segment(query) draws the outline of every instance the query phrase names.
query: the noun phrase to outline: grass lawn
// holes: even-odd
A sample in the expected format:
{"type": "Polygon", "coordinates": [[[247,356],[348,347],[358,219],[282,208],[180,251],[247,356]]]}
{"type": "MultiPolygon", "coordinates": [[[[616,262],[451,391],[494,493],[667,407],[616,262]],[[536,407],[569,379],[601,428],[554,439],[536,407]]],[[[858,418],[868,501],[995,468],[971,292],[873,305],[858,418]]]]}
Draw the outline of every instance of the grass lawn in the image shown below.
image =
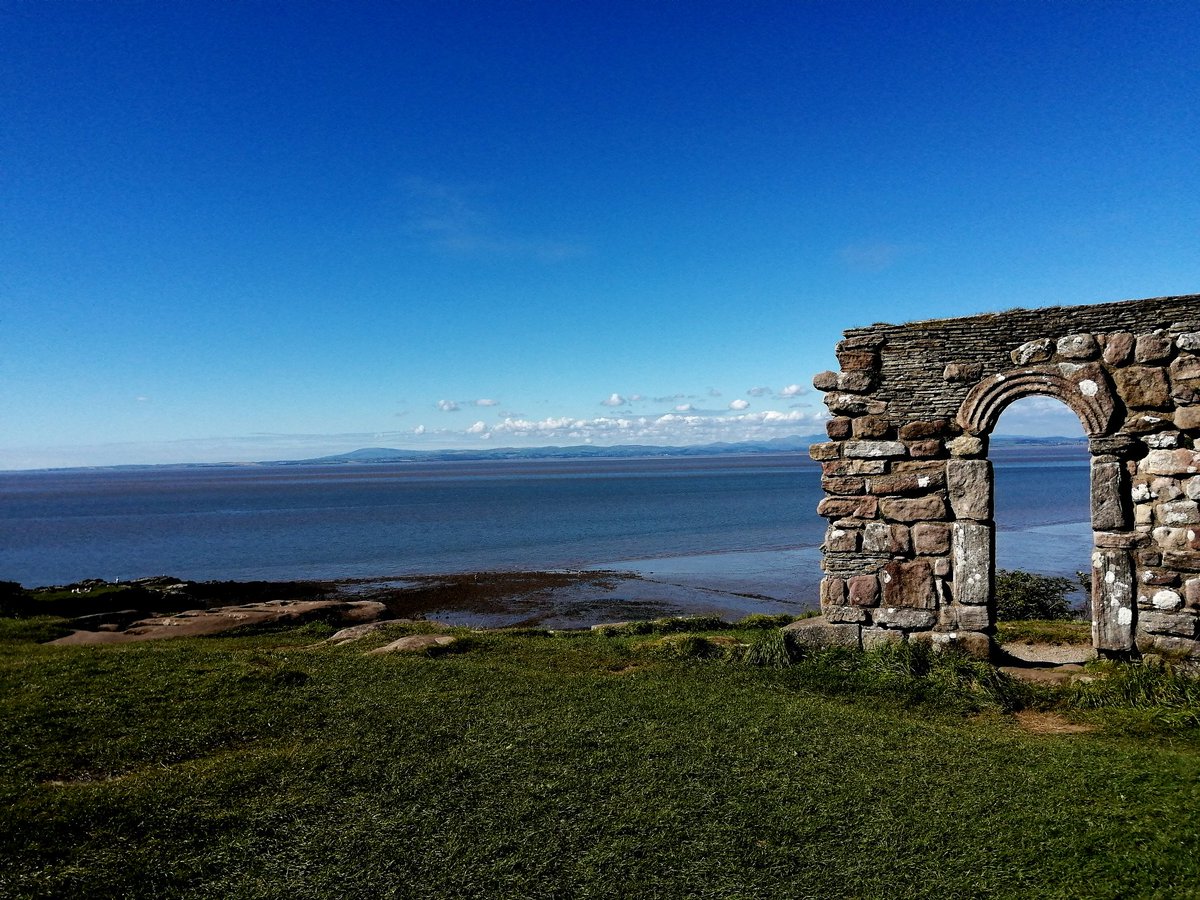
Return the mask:
{"type": "Polygon", "coordinates": [[[656,635],[469,634],[443,655],[364,655],[400,630],[342,647],[310,647],[331,630],[318,624],[277,632],[88,648],[40,646],[47,621],[0,621],[0,897],[194,897],[1084,897],[1187,896],[1200,886],[1200,750],[1195,709],[1186,706],[1164,720],[1101,709],[1071,713],[1101,726],[1089,734],[1033,735],[1019,729],[1004,707],[1057,700],[1025,695],[974,663],[913,674],[898,656],[831,656],[781,668],[702,657],[731,639],[769,642],[776,632],[732,630],[697,638],[656,635]]]}

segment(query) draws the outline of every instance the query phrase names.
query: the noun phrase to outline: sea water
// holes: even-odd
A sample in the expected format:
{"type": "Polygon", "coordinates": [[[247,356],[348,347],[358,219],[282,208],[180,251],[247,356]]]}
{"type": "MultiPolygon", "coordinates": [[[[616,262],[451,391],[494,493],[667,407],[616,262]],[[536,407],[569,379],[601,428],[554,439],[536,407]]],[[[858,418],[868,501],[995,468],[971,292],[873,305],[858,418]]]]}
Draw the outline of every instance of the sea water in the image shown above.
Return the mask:
{"type": "MultiPolygon", "coordinates": [[[[67,583],[85,578],[128,579],[161,573],[197,580],[386,578],[418,573],[567,568],[616,568],[674,584],[792,601],[815,598],[825,521],[814,514],[821,494],[819,467],[800,453],[723,457],[200,467],[0,473],[0,577],[30,586],[67,583]]],[[[1090,549],[1086,450],[992,455],[997,461],[997,565],[1065,576],[1087,567],[1090,549]]]]}

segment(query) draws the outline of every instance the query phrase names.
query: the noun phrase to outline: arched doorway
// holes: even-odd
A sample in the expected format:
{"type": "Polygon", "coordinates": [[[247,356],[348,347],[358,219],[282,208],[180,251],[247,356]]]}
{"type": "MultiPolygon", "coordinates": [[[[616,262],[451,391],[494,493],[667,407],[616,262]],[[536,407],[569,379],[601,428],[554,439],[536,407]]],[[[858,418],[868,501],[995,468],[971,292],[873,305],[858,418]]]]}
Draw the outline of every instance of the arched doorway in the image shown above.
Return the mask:
{"type": "MultiPolygon", "coordinates": [[[[1002,372],[982,380],[968,392],[957,417],[964,432],[980,440],[984,453],[1001,414],[1016,400],[1041,395],[1061,401],[1077,415],[1090,443],[1090,515],[1093,538],[1091,599],[1093,646],[1102,653],[1123,654],[1133,650],[1136,591],[1127,535],[1130,523],[1128,475],[1122,457],[1131,442],[1109,432],[1116,412],[1113,388],[1106,372],[1097,365],[1057,365],[1030,366],[1002,372]]],[[[979,554],[986,545],[991,555],[988,590],[989,622],[995,622],[994,572],[995,558],[994,521],[972,523],[975,529],[987,531],[986,537],[978,534],[972,538],[972,552],[979,554]]],[[[987,509],[993,508],[993,497],[987,497],[987,509]]],[[[990,477],[987,488],[994,489],[990,477]]]]}

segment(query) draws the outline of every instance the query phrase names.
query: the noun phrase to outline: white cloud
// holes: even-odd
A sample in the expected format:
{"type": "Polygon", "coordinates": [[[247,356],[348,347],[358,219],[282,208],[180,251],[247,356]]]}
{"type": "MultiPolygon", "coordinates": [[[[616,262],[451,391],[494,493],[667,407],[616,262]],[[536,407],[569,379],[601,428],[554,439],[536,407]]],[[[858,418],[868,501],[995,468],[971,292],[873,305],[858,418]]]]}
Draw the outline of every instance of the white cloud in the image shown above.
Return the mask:
{"type": "Polygon", "coordinates": [[[782,398],[789,398],[801,395],[807,393],[807,389],[798,384],[791,384],[781,389],[778,396],[782,398]]]}
{"type": "Polygon", "coordinates": [[[487,430],[487,425],[482,421],[477,421],[466,430],[466,433],[471,434],[484,434],[487,430]]]}
{"type": "Polygon", "coordinates": [[[695,407],[690,403],[685,403],[674,407],[674,411],[682,413],[685,412],[690,412],[694,411],[695,407]]]}
{"type": "Polygon", "coordinates": [[[460,409],[459,405],[456,401],[443,399],[437,402],[437,408],[443,411],[450,412],[456,411],[460,409]]]}
{"type": "Polygon", "coordinates": [[[747,390],[747,395],[754,397],[761,397],[771,393],[771,388],[764,386],[756,386],[758,387],[753,387],[747,390]]]}
{"type": "Polygon", "coordinates": [[[413,430],[414,435],[423,435],[426,430],[424,424],[416,426],[413,430]]]}
{"type": "Polygon", "coordinates": [[[621,395],[614,392],[606,399],[601,401],[601,405],[612,407],[616,407],[628,404],[629,400],[621,395]]]}
{"type": "Polygon", "coordinates": [[[729,409],[739,411],[747,409],[750,405],[749,402],[740,398],[734,400],[729,403],[729,409]]]}
{"type": "Polygon", "coordinates": [[[474,401],[474,405],[478,407],[490,407],[499,405],[500,401],[493,399],[482,398],[474,401]]]}

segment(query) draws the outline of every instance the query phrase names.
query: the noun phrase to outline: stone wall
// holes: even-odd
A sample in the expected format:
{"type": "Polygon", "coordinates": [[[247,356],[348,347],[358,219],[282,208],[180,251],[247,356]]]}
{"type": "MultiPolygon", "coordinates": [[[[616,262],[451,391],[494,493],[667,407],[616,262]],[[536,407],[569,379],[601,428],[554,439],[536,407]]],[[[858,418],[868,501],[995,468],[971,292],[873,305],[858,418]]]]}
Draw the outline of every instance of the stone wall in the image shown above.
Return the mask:
{"type": "Polygon", "coordinates": [[[829,442],[812,445],[811,455],[822,463],[824,496],[817,511],[831,521],[825,536],[821,601],[827,640],[858,645],[913,639],[956,645],[981,656],[989,651],[994,621],[994,540],[992,467],[987,459],[988,437],[1001,412],[1014,400],[1036,394],[1058,397],[1078,414],[1090,439],[1092,475],[1094,643],[1103,653],[1126,654],[1142,649],[1200,657],[1200,295],[1072,307],[1059,307],[848,330],[836,349],[841,370],[813,378],[830,410],[829,442]]]}

